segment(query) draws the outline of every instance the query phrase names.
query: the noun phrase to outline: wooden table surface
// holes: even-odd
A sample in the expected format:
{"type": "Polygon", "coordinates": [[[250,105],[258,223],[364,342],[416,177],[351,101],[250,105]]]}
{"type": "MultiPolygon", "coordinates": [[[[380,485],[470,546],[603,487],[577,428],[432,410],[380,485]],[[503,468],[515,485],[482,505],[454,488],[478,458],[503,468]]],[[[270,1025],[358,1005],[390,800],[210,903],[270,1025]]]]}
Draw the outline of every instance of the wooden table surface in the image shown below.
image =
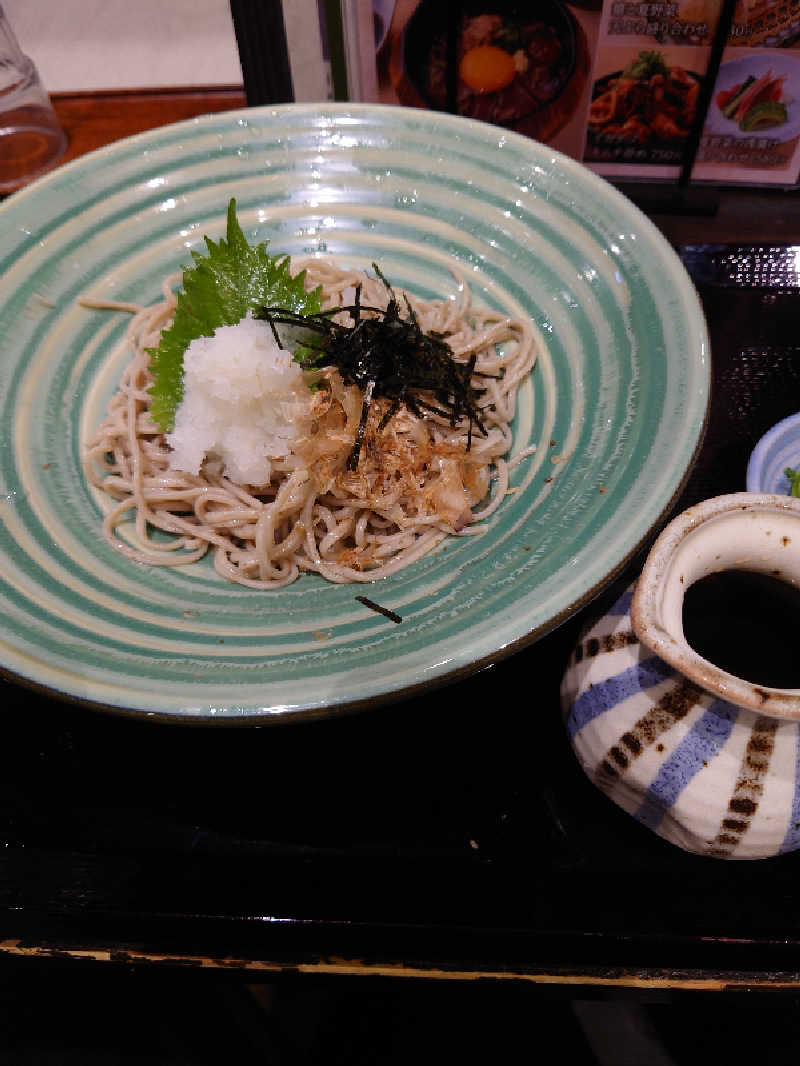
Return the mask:
{"type": "Polygon", "coordinates": [[[246,96],[241,85],[216,88],[203,88],[136,90],[102,93],[87,92],[67,94],[52,94],[51,98],[58,117],[67,134],[69,145],[66,153],[60,162],[64,163],[121,138],[143,132],[165,124],[192,118],[203,114],[237,109],[247,106],[246,96]]]}
{"type": "MultiPolygon", "coordinates": [[[[800,243],[800,199],[796,191],[773,188],[698,188],[684,195],[669,187],[626,185],[621,189],[648,214],[668,240],[676,246],[691,243],[769,242],[800,243]]],[[[103,93],[52,94],[53,106],[70,140],[62,164],[121,138],[171,123],[208,113],[239,109],[248,105],[242,86],[223,87],[197,87],[118,91],[103,93]]]]}

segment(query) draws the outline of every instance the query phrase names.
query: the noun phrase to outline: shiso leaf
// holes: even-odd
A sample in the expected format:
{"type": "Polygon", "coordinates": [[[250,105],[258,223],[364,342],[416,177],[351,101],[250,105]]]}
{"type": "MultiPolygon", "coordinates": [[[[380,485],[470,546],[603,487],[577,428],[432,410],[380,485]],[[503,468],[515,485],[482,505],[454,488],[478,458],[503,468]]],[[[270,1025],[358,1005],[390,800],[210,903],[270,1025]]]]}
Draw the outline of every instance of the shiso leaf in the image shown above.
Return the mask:
{"type": "Polygon", "coordinates": [[[211,336],[218,327],[237,324],[247,313],[265,305],[280,306],[299,316],[320,313],[320,289],[305,291],[305,270],[292,277],[288,255],[269,256],[267,240],[255,246],[249,245],[236,217],[236,201],[232,198],[228,204],[226,237],[216,242],[206,236],[207,255],[192,251],[193,266],[185,269],[172,325],[162,333],[158,347],[149,351],[154,382],[151,390],[151,418],[165,433],[173,429],[176,410],[183,396],[183,356],[190,343],[197,338],[211,336]]]}

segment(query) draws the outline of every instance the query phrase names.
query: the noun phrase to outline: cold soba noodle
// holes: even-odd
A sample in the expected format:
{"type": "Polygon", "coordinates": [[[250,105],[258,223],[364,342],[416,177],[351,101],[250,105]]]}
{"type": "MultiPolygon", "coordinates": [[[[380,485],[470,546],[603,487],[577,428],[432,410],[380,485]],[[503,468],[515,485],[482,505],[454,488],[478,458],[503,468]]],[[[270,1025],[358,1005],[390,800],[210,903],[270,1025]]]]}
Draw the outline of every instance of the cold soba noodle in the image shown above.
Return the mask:
{"type": "MultiPolygon", "coordinates": [[[[173,287],[180,275],[164,280],[162,301],[150,307],[83,301],[90,306],[132,311],[129,338],[134,355],[86,455],[87,478],[118,501],[102,523],[107,541],[131,559],[151,565],[187,565],[213,549],[216,570],[226,579],[252,588],[275,589],[291,583],[306,569],[335,582],[367,582],[392,574],[428,552],[448,536],[483,532],[482,522],[500,505],[508,487],[508,470],[532,448],[507,463],[517,391],[536,361],[532,325],[473,305],[466,287],[460,286],[460,300],[425,301],[408,297],[423,332],[444,335],[459,365],[476,356],[472,380],[485,436],[465,417],[453,424],[445,415],[427,412],[422,419],[402,404],[387,420],[392,401],[380,395],[372,398],[357,467],[349,470],[365,394],[331,366],[313,374],[319,385],[308,393],[308,416],[284,455],[269,460],[268,484],[237,484],[221,459],[211,452],[195,474],[176,469],[168,437],[150,418],[150,349],[158,345],[161,331],[170,324],[177,304],[173,287]],[[120,539],[116,531],[134,517],[137,548],[120,539]],[[155,529],[175,535],[168,539],[152,535],[155,529]]],[[[357,285],[361,285],[360,304],[386,308],[390,293],[380,280],[314,259],[292,266],[307,269],[307,286],[321,285],[323,307],[352,306],[357,285]]],[[[397,293],[402,314],[406,315],[404,294],[397,293]]],[[[340,312],[339,319],[350,322],[349,312],[340,312]]]]}

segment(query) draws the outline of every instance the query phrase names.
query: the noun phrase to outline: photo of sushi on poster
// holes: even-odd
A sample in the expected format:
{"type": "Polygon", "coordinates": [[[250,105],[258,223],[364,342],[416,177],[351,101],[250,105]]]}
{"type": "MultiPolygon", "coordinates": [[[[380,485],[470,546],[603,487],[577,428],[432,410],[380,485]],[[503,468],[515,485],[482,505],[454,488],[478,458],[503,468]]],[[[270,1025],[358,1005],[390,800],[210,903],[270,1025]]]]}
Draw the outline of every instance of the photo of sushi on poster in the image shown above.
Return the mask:
{"type": "Polygon", "coordinates": [[[781,48],[751,50],[737,47],[727,49],[723,57],[707,114],[693,175],[694,179],[736,182],[795,184],[800,168],[800,51],[781,48]]]}

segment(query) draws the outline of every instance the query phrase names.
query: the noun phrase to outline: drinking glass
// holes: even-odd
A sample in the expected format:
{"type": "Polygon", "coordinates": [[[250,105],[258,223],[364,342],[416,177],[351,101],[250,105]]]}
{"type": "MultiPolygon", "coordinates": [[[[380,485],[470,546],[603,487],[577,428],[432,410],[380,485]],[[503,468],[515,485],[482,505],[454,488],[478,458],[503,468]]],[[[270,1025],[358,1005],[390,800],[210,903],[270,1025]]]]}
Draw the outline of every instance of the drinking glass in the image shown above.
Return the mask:
{"type": "Polygon", "coordinates": [[[10,192],[55,164],[67,148],[67,138],[57,118],[48,95],[30,58],[23,53],[0,4],[0,194],[10,192]]]}

